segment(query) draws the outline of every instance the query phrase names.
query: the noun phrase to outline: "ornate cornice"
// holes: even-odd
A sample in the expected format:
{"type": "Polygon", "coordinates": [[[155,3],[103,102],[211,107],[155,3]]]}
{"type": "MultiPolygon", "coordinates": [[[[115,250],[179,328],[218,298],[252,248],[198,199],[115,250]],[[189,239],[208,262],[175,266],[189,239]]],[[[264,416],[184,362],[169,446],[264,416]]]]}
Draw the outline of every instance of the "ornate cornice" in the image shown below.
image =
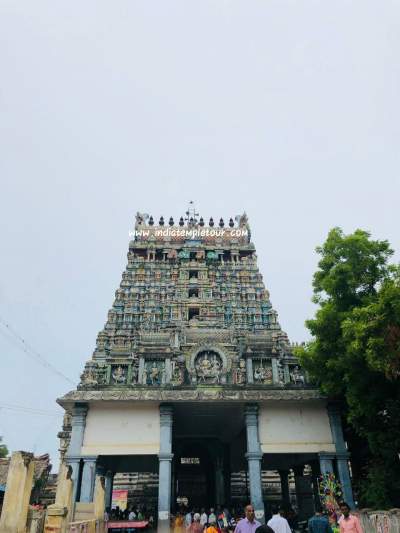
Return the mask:
{"type": "Polygon", "coordinates": [[[138,389],[134,390],[96,390],[98,391],[82,390],[72,391],[56,401],[63,407],[67,407],[76,402],[117,401],[162,401],[177,402],[208,401],[213,402],[217,400],[222,401],[242,402],[271,400],[278,401],[303,401],[325,399],[318,389],[300,389],[294,390],[274,389],[232,390],[219,387],[210,387],[185,390],[138,389]]]}

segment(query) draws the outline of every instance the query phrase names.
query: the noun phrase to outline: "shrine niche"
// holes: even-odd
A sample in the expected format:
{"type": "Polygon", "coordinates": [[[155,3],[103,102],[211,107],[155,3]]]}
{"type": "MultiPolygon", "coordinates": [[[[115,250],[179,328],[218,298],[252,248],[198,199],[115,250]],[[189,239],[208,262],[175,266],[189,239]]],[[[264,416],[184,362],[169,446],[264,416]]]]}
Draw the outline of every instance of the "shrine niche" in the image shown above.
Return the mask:
{"type": "Polygon", "coordinates": [[[199,353],[196,358],[194,368],[195,368],[196,380],[198,384],[205,383],[220,383],[222,375],[223,370],[223,366],[222,359],[219,354],[210,350],[206,350],[199,353]]]}
{"type": "Polygon", "coordinates": [[[300,385],[304,386],[305,384],[305,377],[303,373],[298,365],[294,366],[290,366],[289,368],[289,372],[290,382],[294,384],[295,385],[300,385]]]}
{"type": "Polygon", "coordinates": [[[164,385],[166,382],[166,373],[165,362],[161,361],[157,361],[149,361],[145,363],[142,376],[142,385],[164,385]]]}
{"type": "Polygon", "coordinates": [[[268,384],[273,384],[273,376],[272,365],[270,361],[261,360],[257,361],[256,359],[253,363],[254,381],[255,383],[268,384]]]}
{"type": "Polygon", "coordinates": [[[127,382],[128,374],[128,369],[127,365],[113,365],[111,369],[111,382],[116,385],[122,385],[126,383],[127,382]]]}
{"type": "Polygon", "coordinates": [[[173,359],[171,362],[171,384],[174,386],[178,386],[183,384],[185,379],[185,368],[184,361],[183,361],[179,359],[173,359]]]}
{"type": "Polygon", "coordinates": [[[237,385],[245,385],[246,381],[247,374],[246,367],[246,362],[244,359],[240,359],[237,366],[234,371],[233,374],[233,383],[237,385]]]}

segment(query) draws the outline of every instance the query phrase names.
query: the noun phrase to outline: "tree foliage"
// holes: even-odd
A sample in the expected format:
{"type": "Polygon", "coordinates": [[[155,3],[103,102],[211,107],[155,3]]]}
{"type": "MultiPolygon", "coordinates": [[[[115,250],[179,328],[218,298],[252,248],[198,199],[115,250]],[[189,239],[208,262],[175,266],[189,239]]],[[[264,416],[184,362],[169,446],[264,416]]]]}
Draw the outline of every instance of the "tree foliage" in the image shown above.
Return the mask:
{"type": "Polygon", "coordinates": [[[360,489],[361,503],[368,506],[391,506],[399,503],[400,487],[400,282],[400,268],[388,263],[392,252],[387,241],[372,240],[369,233],[359,230],[346,236],[340,228],[334,228],[329,232],[326,242],[316,250],[321,256],[313,281],[314,301],[319,305],[314,318],[305,322],[314,339],[297,351],[302,363],[312,378],[316,380],[325,394],[345,402],[348,422],[359,435],[367,439],[371,457],[360,489]]]}
{"type": "Polygon", "coordinates": [[[3,441],[2,437],[0,435],[0,458],[3,458],[7,457],[8,453],[8,450],[6,445],[2,443],[3,441]]]}

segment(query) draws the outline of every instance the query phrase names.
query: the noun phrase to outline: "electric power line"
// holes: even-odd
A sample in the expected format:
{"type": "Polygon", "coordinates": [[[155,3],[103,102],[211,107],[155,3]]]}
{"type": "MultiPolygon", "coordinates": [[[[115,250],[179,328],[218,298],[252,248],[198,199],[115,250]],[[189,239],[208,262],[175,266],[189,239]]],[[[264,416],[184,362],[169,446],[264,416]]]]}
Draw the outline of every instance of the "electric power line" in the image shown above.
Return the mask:
{"type": "Polygon", "coordinates": [[[51,411],[16,405],[0,402],[0,409],[4,409],[22,413],[27,414],[34,414],[46,416],[55,417],[62,416],[63,414],[62,412],[58,413],[51,411]]]}
{"type": "Polygon", "coordinates": [[[16,345],[29,356],[36,359],[40,364],[46,368],[64,379],[74,386],[76,385],[70,378],[65,375],[53,365],[49,362],[42,355],[29,345],[29,344],[22,336],[17,333],[15,329],[10,326],[5,320],[0,317],[0,324],[6,328],[7,332],[11,334],[14,340],[17,340],[19,344],[16,345]]]}

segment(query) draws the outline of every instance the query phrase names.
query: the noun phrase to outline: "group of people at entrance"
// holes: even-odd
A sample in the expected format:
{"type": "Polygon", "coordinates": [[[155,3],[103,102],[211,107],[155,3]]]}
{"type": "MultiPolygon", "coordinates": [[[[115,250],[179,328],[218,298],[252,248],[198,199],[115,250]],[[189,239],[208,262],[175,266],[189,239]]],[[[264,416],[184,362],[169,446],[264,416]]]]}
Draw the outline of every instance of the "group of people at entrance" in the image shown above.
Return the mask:
{"type": "MultiPolygon", "coordinates": [[[[315,515],[308,522],[308,533],[364,533],[360,522],[357,516],[350,513],[350,506],[346,503],[341,501],[340,506],[341,516],[337,517],[334,513],[328,516],[323,513],[321,508],[317,509],[315,515]]],[[[233,533],[292,533],[293,530],[286,519],[282,516],[280,508],[277,507],[272,510],[273,517],[265,525],[261,525],[255,518],[254,508],[251,504],[245,507],[245,518],[239,521],[233,533]]]]}
{"type": "Polygon", "coordinates": [[[205,509],[182,512],[178,512],[174,519],[174,533],[216,533],[229,530],[234,528],[236,524],[233,513],[232,513],[225,507],[220,507],[216,508],[210,508],[207,513],[205,509]]]}
{"type": "MultiPolygon", "coordinates": [[[[266,524],[262,524],[255,519],[255,512],[252,505],[247,505],[244,510],[245,517],[237,521],[231,512],[226,508],[221,507],[216,510],[211,508],[208,513],[203,509],[199,512],[178,513],[174,519],[174,533],[226,533],[230,532],[239,533],[291,533],[298,531],[297,524],[291,523],[285,518],[283,510],[278,507],[272,508],[272,517],[266,524]]],[[[329,516],[323,513],[322,508],[318,508],[315,514],[308,522],[308,533],[364,533],[360,522],[357,516],[350,513],[350,507],[344,501],[340,505],[340,517],[333,513],[329,516]]]]}

